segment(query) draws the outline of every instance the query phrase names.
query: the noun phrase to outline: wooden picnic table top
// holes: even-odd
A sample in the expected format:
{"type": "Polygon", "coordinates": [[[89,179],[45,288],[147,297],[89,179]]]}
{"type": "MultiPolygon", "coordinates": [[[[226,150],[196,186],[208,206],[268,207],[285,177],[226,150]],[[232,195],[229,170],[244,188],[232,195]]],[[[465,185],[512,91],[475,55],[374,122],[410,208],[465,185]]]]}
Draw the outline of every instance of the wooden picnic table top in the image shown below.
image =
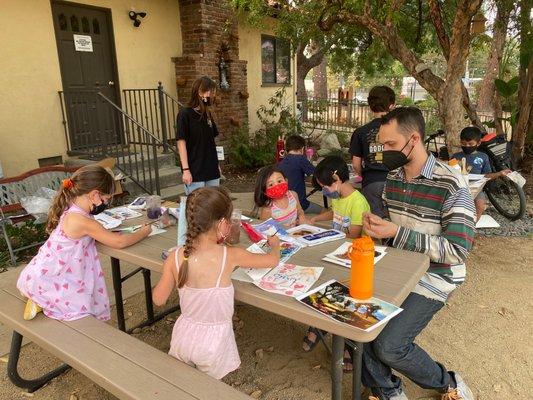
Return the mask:
{"type": "MultiPolygon", "coordinates": [[[[264,291],[251,283],[233,280],[236,300],[302,323],[313,326],[357,342],[370,342],[383,330],[384,324],[370,332],[366,332],[334,320],[319,313],[290,297],[264,291]]],[[[374,296],[398,306],[402,303],[426,271],[429,265],[428,255],[391,248],[387,248],[387,254],[375,265],[374,296]]],[[[162,252],[177,245],[177,226],[166,227],[166,232],[146,238],[133,246],[123,249],[114,249],[98,243],[98,251],[102,254],[161,273],[163,264],[162,252]]],[[[311,247],[304,247],[290,258],[290,263],[298,265],[324,267],[322,274],[313,287],[332,279],[343,281],[349,279],[350,269],[321,260],[324,256],[338,248],[344,241],[338,240],[311,247]]],[[[125,220],[124,226],[135,225],[145,222],[147,217],[125,220]]],[[[239,246],[248,247],[251,243],[246,234],[241,232],[239,246]]]]}

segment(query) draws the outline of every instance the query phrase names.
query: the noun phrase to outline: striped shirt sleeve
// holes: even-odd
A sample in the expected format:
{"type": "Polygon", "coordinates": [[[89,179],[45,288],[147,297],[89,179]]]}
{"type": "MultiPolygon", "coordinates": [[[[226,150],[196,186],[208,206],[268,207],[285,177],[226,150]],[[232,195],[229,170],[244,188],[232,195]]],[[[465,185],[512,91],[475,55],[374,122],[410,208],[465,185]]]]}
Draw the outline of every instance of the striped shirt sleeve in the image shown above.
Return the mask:
{"type": "Polygon", "coordinates": [[[393,241],[393,247],[427,254],[432,262],[448,264],[459,264],[465,261],[472,246],[475,233],[475,209],[473,201],[468,188],[460,187],[446,199],[443,205],[441,226],[443,231],[438,235],[427,234],[400,226],[396,235],[393,241]]]}

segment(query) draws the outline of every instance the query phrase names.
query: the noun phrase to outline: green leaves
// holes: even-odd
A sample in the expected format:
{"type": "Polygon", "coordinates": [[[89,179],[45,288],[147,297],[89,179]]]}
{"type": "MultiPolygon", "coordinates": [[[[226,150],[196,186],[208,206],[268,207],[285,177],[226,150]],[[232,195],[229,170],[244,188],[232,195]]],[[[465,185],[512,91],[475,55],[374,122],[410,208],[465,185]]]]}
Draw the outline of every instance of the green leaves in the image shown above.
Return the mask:
{"type": "Polygon", "coordinates": [[[515,76],[506,82],[501,79],[495,79],[495,85],[496,89],[501,96],[505,98],[509,98],[516,94],[518,90],[519,82],[519,77],[515,76]]]}

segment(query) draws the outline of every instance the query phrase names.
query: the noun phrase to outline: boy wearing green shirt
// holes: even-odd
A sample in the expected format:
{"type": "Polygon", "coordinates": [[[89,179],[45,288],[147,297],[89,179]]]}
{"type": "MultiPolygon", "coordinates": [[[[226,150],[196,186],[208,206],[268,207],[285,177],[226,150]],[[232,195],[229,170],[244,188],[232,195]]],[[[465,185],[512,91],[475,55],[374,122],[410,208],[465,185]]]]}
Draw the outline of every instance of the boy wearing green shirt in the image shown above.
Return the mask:
{"type": "Polygon", "coordinates": [[[312,222],[332,220],[334,229],[342,231],[350,238],[357,238],[362,235],[363,213],[370,211],[370,207],[365,197],[350,184],[349,179],[349,172],[347,164],[341,157],[335,156],[328,156],[321,161],[315,169],[314,180],[317,186],[321,188],[324,195],[331,199],[332,206],[331,209],[310,219],[311,224],[312,222]]]}

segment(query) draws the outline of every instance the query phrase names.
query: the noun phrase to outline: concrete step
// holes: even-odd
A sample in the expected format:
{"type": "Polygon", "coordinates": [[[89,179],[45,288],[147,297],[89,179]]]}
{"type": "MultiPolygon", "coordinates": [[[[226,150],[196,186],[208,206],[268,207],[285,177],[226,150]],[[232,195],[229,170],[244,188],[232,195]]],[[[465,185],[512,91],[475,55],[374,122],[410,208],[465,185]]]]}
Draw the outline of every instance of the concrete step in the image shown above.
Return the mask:
{"type": "MultiPolygon", "coordinates": [[[[130,162],[133,170],[142,169],[148,170],[149,168],[153,168],[154,160],[150,157],[150,167],[146,155],[138,152],[122,156],[116,158],[117,162],[117,166],[123,169],[129,169],[130,162]]],[[[157,159],[158,165],[160,169],[167,167],[171,167],[176,166],[175,157],[173,153],[157,153],[157,159]]],[[[70,166],[82,166],[94,163],[98,161],[98,159],[93,159],[83,156],[69,157],[65,162],[65,165],[70,166]]]]}
{"type": "Polygon", "coordinates": [[[184,196],[185,194],[185,189],[183,184],[178,184],[171,186],[161,189],[161,196],[163,200],[167,200],[176,201],[180,196],[184,196]]]}
{"type": "MultiPolygon", "coordinates": [[[[159,178],[160,186],[161,190],[179,185],[182,183],[181,178],[181,172],[178,167],[173,166],[169,167],[159,169],[159,178]]],[[[123,185],[124,189],[131,193],[129,194],[135,195],[143,193],[140,187],[136,184],[130,179],[126,177],[126,181],[123,185]]]]}

